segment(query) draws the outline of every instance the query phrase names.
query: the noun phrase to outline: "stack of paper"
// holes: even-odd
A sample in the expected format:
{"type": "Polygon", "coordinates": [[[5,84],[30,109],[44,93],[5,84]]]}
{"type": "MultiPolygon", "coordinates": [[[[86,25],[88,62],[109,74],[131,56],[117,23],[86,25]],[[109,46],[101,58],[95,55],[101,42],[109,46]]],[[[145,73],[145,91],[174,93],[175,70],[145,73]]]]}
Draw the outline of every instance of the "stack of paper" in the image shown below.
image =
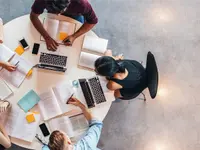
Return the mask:
{"type": "Polygon", "coordinates": [[[4,81],[0,79],[0,100],[4,100],[5,99],[10,95],[12,94],[12,91],[9,87],[4,81]]]}
{"type": "Polygon", "coordinates": [[[14,55],[15,53],[3,44],[0,44],[0,61],[6,62],[11,59],[14,55]]]}
{"type": "Polygon", "coordinates": [[[33,64],[27,61],[18,55],[16,53],[15,55],[10,62],[12,65],[16,65],[17,63],[17,67],[15,71],[11,72],[7,71],[6,69],[2,69],[0,73],[0,78],[1,76],[4,80],[13,85],[16,87],[19,87],[22,83],[26,77],[27,73],[32,69],[33,65],[33,64]]]}
{"type": "Polygon", "coordinates": [[[39,102],[40,98],[32,89],[31,91],[30,91],[21,99],[20,100],[18,103],[18,104],[21,108],[22,109],[26,112],[27,112],[32,108],[39,102]]]}

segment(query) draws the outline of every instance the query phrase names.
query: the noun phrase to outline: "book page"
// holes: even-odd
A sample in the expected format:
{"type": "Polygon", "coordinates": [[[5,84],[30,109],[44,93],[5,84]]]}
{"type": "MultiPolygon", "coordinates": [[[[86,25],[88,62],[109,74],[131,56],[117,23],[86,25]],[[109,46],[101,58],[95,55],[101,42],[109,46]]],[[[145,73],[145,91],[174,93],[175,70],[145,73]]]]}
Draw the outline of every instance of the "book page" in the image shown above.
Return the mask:
{"type": "MultiPolygon", "coordinates": [[[[59,26],[59,21],[54,19],[49,18],[45,18],[44,21],[44,25],[43,23],[44,28],[51,37],[55,40],[57,39],[58,28],[59,26]]],[[[43,36],[42,39],[43,40],[44,40],[43,36]]]]}
{"type": "Polygon", "coordinates": [[[97,55],[84,52],[81,52],[79,60],[79,65],[85,67],[92,69],[94,69],[94,62],[101,56],[97,55]]]}
{"type": "Polygon", "coordinates": [[[7,47],[3,44],[0,44],[0,61],[6,62],[16,53],[14,52],[7,47]]]}
{"type": "Polygon", "coordinates": [[[99,53],[104,54],[107,49],[108,41],[108,40],[100,38],[89,36],[85,36],[83,44],[83,49],[89,50],[95,52],[99,53]]]}
{"type": "Polygon", "coordinates": [[[73,131],[75,132],[75,136],[80,135],[78,134],[82,133],[82,131],[86,130],[90,127],[89,126],[87,119],[83,116],[85,115],[81,114],[79,115],[73,116],[69,118],[71,122],[73,127],[73,131]]]}
{"type": "Polygon", "coordinates": [[[62,33],[66,33],[66,35],[69,35],[67,36],[74,34],[75,30],[75,24],[73,23],[68,22],[64,21],[60,21],[59,25],[58,30],[57,40],[61,42],[63,41],[59,38],[59,34],[62,33]]]}
{"type": "Polygon", "coordinates": [[[38,114],[34,114],[35,120],[35,122],[29,123],[28,123],[26,119],[26,115],[25,113],[21,111],[19,116],[18,119],[19,121],[17,125],[16,124],[12,133],[12,137],[13,137],[24,140],[25,141],[32,142],[35,137],[37,129],[39,125],[40,119],[40,115],[38,114]]]}
{"type": "Polygon", "coordinates": [[[61,116],[63,117],[53,119],[49,121],[49,126],[52,132],[56,130],[58,130],[62,131],[68,135],[70,137],[74,137],[74,134],[71,122],[67,116],[61,116]]]}
{"type": "Polygon", "coordinates": [[[27,61],[20,56],[16,54],[12,59],[10,62],[12,65],[16,65],[17,63],[17,67],[15,71],[11,72],[7,71],[6,69],[2,69],[0,73],[0,75],[3,79],[9,83],[11,83],[13,86],[18,87],[20,86],[26,77],[26,74],[32,69],[33,65],[33,64],[27,61]]]}
{"type": "Polygon", "coordinates": [[[50,90],[48,91],[43,93],[39,95],[40,99],[40,102],[38,104],[40,105],[38,105],[40,109],[40,111],[45,121],[46,120],[47,120],[56,116],[62,114],[62,112],[60,108],[56,98],[52,90],[50,90]]]}
{"type": "Polygon", "coordinates": [[[8,96],[12,94],[12,91],[6,83],[1,79],[0,80],[0,99],[3,100],[8,97],[8,96]]]}

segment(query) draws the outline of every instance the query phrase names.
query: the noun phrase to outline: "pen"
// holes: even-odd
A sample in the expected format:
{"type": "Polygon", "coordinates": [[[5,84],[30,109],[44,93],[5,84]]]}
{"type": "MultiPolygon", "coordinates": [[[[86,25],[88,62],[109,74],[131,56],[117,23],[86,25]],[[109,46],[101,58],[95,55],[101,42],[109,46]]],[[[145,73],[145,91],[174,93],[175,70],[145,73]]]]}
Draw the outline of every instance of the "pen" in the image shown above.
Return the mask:
{"type": "Polygon", "coordinates": [[[19,61],[14,65],[17,67],[19,63],[19,61]]]}
{"type": "Polygon", "coordinates": [[[68,105],[69,100],[73,97],[74,93],[69,97],[69,98],[67,102],[68,105]]]}

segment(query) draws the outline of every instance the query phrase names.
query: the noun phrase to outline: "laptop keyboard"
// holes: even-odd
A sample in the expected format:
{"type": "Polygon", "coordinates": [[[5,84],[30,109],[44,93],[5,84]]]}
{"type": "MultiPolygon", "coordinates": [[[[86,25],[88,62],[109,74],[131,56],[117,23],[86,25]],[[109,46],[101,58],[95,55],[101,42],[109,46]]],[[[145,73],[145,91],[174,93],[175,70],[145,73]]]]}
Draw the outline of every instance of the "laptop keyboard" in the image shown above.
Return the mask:
{"type": "Polygon", "coordinates": [[[98,78],[94,77],[95,78],[91,78],[88,80],[93,94],[95,100],[97,104],[101,103],[106,101],[106,99],[101,86],[100,82],[98,78]]]}
{"type": "Polygon", "coordinates": [[[41,54],[39,62],[42,64],[47,64],[56,66],[60,66],[65,67],[67,62],[67,58],[66,56],[62,56],[58,55],[45,53],[41,52],[41,54]]]}

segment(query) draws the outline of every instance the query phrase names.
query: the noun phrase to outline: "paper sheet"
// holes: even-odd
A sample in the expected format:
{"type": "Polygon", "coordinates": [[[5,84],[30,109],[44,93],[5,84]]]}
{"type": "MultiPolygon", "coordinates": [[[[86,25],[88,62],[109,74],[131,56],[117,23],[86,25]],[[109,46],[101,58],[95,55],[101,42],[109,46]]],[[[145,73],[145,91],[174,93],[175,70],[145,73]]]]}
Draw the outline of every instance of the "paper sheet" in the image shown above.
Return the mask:
{"type": "Polygon", "coordinates": [[[94,62],[101,56],[97,55],[84,52],[81,52],[79,60],[79,65],[85,67],[92,69],[94,69],[94,62]]]}
{"type": "Polygon", "coordinates": [[[8,96],[12,94],[12,91],[6,83],[1,79],[0,80],[0,99],[3,100],[8,97],[8,96]]]}
{"type": "Polygon", "coordinates": [[[45,17],[44,23],[44,27],[50,36],[55,40],[57,39],[57,35],[58,31],[57,32],[59,25],[59,21],[54,19],[46,18],[45,17]]]}
{"type": "Polygon", "coordinates": [[[74,134],[71,121],[69,119],[67,116],[61,116],[63,117],[53,119],[49,121],[49,125],[52,132],[56,130],[59,130],[64,132],[70,137],[74,137],[74,134]]]}
{"type": "Polygon", "coordinates": [[[83,49],[85,49],[95,52],[104,54],[107,49],[108,41],[108,40],[100,38],[89,36],[85,36],[83,44],[83,49]]]}
{"type": "Polygon", "coordinates": [[[7,62],[15,53],[3,44],[0,44],[0,61],[7,62]]]}
{"type": "Polygon", "coordinates": [[[45,121],[46,120],[47,120],[54,117],[59,115],[62,114],[62,110],[60,108],[56,98],[52,90],[50,90],[48,91],[43,93],[39,95],[41,100],[40,101],[38,104],[39,104],[40,111],[45,121]]]}

